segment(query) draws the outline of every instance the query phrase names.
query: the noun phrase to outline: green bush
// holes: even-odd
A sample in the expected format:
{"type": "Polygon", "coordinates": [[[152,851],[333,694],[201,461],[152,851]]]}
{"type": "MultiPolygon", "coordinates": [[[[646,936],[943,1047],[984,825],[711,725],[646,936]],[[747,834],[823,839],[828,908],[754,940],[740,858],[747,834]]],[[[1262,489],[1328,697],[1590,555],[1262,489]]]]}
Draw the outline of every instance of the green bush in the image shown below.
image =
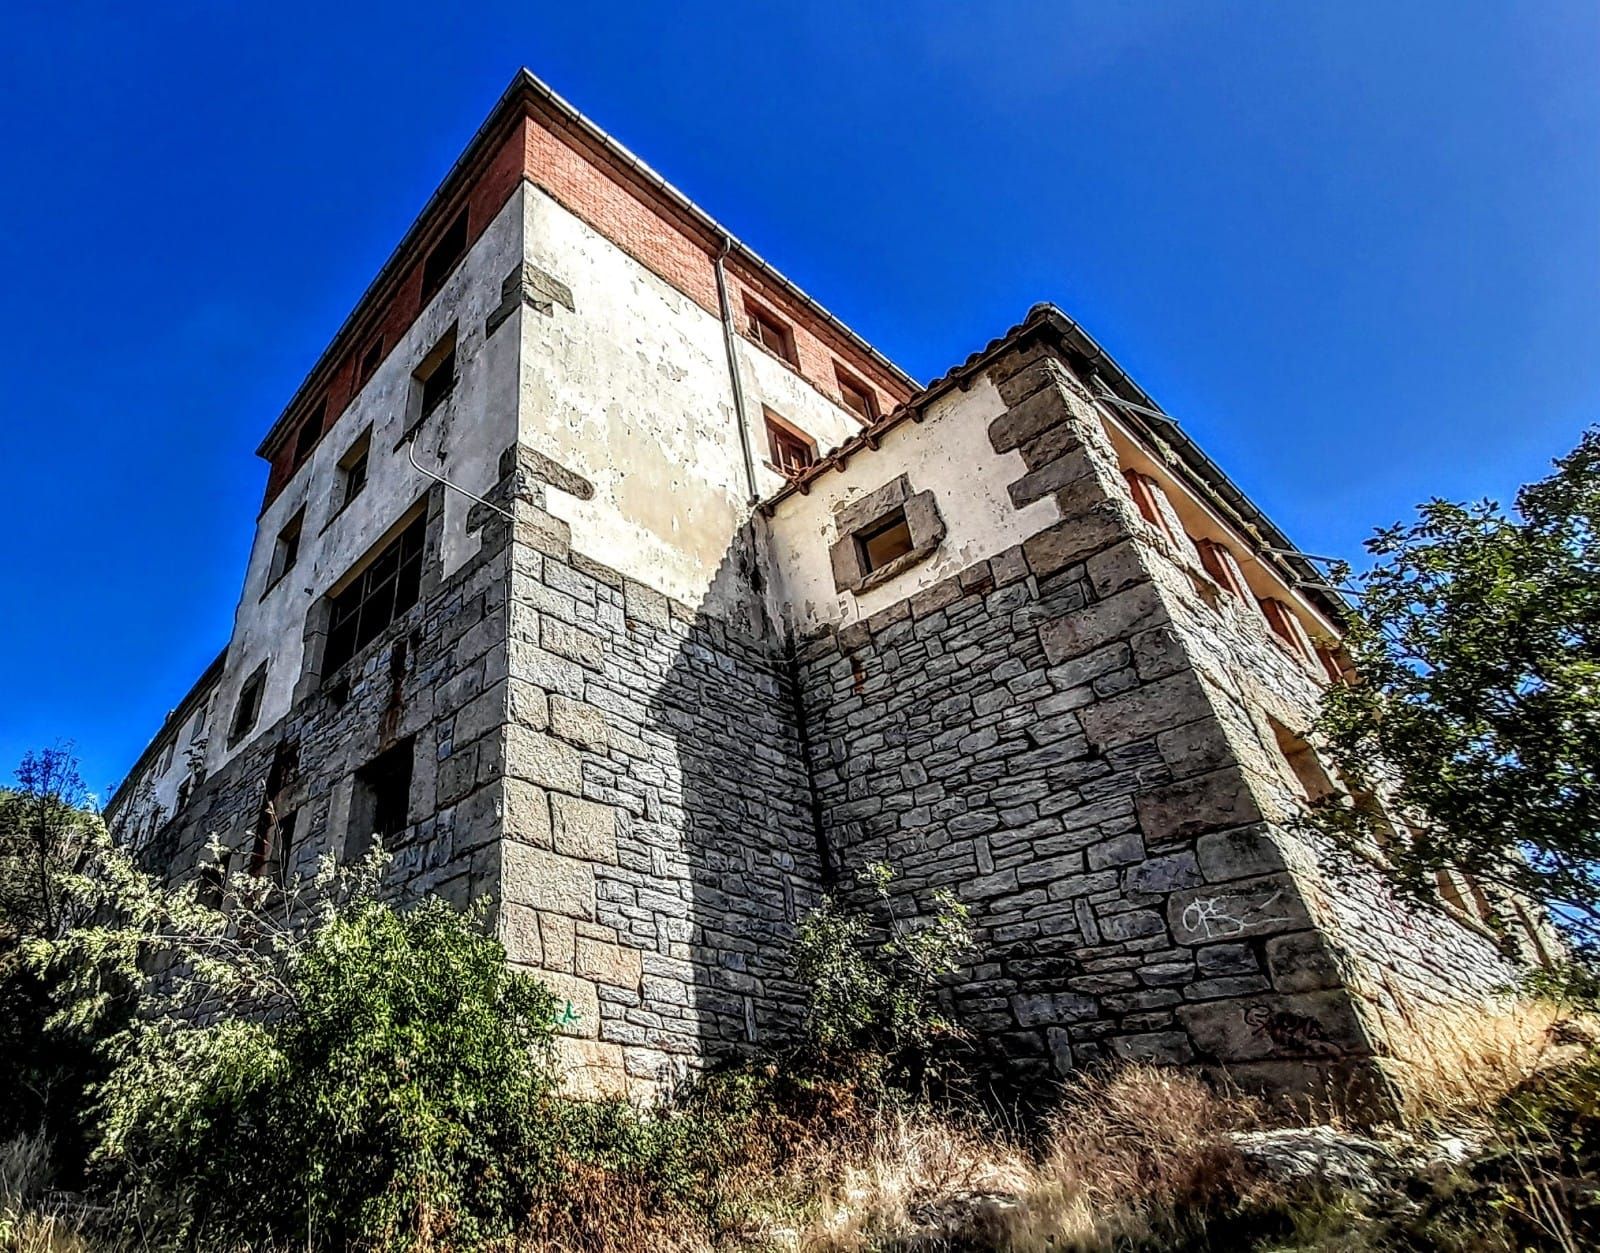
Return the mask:
{"type": "Polygon", "coordinates": [[[357,898],[316,927],[285,967],[282,1012],[266,1022],[228,1016],[206,1026],[173,1019],[141,1028],[99,1094],[100,1162],[119,1181],[180,1202],[198,1228],[250,1241],[292,1238],[310,1231],[338,1247],[354,1241],[403,1246],[418,1234],[448,1230],[465,1239],[512,1230],[552,1152],[540,1135],[556,1080],[549,1049],[556,1004],[540,983],[508,970],[501,945],[445,903],[430,899],[403,913],[372,898],[357,898]]]}
{"type": "Polygon", "coordinates": [[[893,1076],[921,1087],[932,1056],[962,1038],[960,1030],[944,1011],[937,996],[941,981],[955,972],[973,945],[969,911],[944,889],[933,893],[931,914],[902,918],[891,890],[892,868],[872,862],[857,875],[857,883],[871,899],[871,911],[851,908],[830,895],[802,921],[795,949],[795,973],[808,990],[803,1039],[807,1060],[826,1069],[854,1059],[883,1059],[893,1076]]]}

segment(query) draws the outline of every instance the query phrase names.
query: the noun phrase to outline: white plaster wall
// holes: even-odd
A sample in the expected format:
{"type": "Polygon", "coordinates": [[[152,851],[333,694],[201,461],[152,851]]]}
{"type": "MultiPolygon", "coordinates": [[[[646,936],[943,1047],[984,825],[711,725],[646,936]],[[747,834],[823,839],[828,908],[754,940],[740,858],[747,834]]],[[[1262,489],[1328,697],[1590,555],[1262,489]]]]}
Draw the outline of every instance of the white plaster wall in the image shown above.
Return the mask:
{"type": "MultiPolygon", "coordinates": [[[[416,439],[417,461],[480,495],[498,482],[498,458],[516,436],[516,317],[502,324],[486,341],[484,319],[500,303],[502,280],[521,260],[525,190],[519,188],[330,430],[307,461],[260,517],[214,713],[208,763],[213,770],[288,712],[303,665],[303,632],[308,611],[431,486],[411,465],[405,449],[395,447],[407,424],[413,372],[453,322],[457,323],[457,383],[452,397],[428,418],[416,439]],[[262,706],[253,732],[231,750],[226,742],[241,685],[265,657],[270,660],[262,706]],[[340,459],[370,422],[373,428],[366,487],[348,508],[339,513],[340,459]],[[303,503],[307,508],[296,566],[263,596],[277,535],[303,503]]],[[[446,578],[477,550],[478,536],[466,533],[465,520],[472,503],[457,492],[446,492],[442,556],[446,578]]]]}
{"type": "MultiPolygon", "coordinates": [[[[571,289],[576,312],[557,306],[549,316],[526,310],[522,315],[521,440],[592,482],[594,498],[586,502],[552,489],[548,509],[571,524],[573,549],[692,606],[720,610],[708,597],[736,532],[749,516],[749,490],[739,439],[721,322],[535,188],[525,195],[527,259],[571,289]]],[[[826,450],[860,427],[853,417],[764,350],[741,339],[739,349],[759,494],[769,494],[784,481],[760,464],[768,455],[760,405],[766,404],[814,436],[826,450]]]]}
{"type": "Polygon", "coordinates": [[[846,624],[894,604],[1049,527],[1061,515],[1050,497],[1018,510],[1012,505],[1006,486],[1027,472],[1020,452],[994,453],[987,428],[1008,407],[987,377],[966,389],[949,392],[931,405],[922,423],[903,422],[886,433],[879,448],[855,453],[843,470],[821,475],[805,494],[794,493],[777,504],[770,522],[773,611],[786,614],[792,628],[804,635],[824,626],[846,624]],[[835,589],[828,549],[837,539],[833,513],[838,506],[872,492],[904,472],[914,492],[932,490],[947,529],[942,543],[930,558],[861,596],[835,589]]]}
{"type": "Polygon", "coordinates": [[[215,709],[212,704],[216,693],[214,687],[195,694],[196,701],[184,714],[174,733],[175,743],[171,762],[162,770],[166,747],[162,746],[140,776],[129,780],[119,791],[116,807],[107,809],[107,823],[119,837],[130,837],[146,825],[152,813],[159,813],[163,822],[176,808],[177,793],[182,782],[191,772],[191,755],[197,753],[204,758],[207,745],[214,732],[215,709]],[[196,712],[203,708],[208,710],[207,719],[196,734],[196,712]]]}

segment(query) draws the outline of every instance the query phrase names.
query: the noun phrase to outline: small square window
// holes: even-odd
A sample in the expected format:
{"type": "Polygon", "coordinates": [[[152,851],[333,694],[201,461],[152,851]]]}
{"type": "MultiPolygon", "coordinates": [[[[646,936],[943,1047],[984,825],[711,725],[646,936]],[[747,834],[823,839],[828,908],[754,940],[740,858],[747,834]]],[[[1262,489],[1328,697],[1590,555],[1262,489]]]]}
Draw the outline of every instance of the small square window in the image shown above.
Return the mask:
{"type": "Polygon", "coordinates": [[[302,505],[280,531],[275,542],[267,580],[267,590],[271,589],[296,564],[304,523],[304,508],[302,505]]]}
{"type": "Polygon", "coordinates": [[[816,452],[815,443],[799,429],[769,410],[764,410],[766,430],[772,464],[783,474],[790,477],[799,475],[816,462],[816,452]]]}
{"type": "Polygon", "coordinates": [[[255,726],[259,717],[267,668],[266,663],[262,663],[245,681],[241,688],[229,734],[228,745],[230,749],[238,745],[255,726]]]}
{"type": "Polygon", "coordinates": [[[904,509],[899,509],[855,535],[863,573],[870,573],[913,551],[914,546],[907,518],[904,509]]]}
{"type": "Polygon", "coordinates": [[[746,309],[749,320],[749,332],[751,337],[792,366],[798,368],[798,360],[793,333],[790,327],[770,313],[753,302],[746,301],[746,309]]]}
{"type": "Polygon", "coordinates": [[[376,372],[383,359],[384,340],[381,334],[369,344],[362,357],[359,365],[357,380],[358,386],[364,385],[376,372]]]}
{"type": "Polygon", "coordinates": [[[326,402],[324,401],[305,417],[297,430],[293,458],[293,466],[297,468],[308,458],[320,439],[325,418],[326,402]]]}
{"type": "Polygon", "coordinates": [[[340,510],[346,508],[364,489],[367,484],[371,438],[371,430],[369,426],[344,455],[339,462],[340,478],[340,510]]]}
{"type": "Polygon", "coordinates": [[[374,838],[388,840],[404,831],[410,824],[410,800],[414,755],[414,738],[408,738],[383,753],[355,772],[350,808],[350,821],[344,845],[344,861],[349,862],[359,860],[370,850],[374,838]]]}
{"type": "Polygon", "coordinates": [[[422,275],[422,298],[425,303],[440,287],[462,258],[466,250],[468,234],[468,211],[464,207],[445,230],[425,260],[422,275]]]}
{"type": "Polygon", "coordinates": [[[845,371],[842,367],[836,366],[836,375],[843,404],[867,423],[875,422],[879,416],[879,409],[875,393],[863,383],[845,371]]]}

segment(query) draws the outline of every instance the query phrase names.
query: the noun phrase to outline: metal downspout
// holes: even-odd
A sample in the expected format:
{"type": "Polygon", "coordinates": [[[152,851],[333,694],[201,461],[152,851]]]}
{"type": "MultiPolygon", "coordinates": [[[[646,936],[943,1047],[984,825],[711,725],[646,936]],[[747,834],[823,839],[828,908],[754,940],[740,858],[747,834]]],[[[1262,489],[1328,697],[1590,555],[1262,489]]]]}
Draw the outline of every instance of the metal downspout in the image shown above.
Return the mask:
{"type": "Polygon", "coordinates": [[[723,261],[733,247],[733,238],[724,234],[722,250],[714,256],[714,267],[737,426],[746,474],[749,504],[754,505],[758,499],[756,478],[748,425],[747,411],[737,357],[737,340],[723,261]]]}

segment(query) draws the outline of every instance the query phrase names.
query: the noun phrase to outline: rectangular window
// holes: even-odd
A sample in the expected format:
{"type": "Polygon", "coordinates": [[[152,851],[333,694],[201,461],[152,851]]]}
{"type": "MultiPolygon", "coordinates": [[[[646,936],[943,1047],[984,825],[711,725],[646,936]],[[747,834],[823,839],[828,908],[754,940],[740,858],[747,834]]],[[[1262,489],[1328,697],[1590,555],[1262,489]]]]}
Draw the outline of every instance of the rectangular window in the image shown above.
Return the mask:
{"type": "Polygon", "coordinates": [[[350,816],[344,847],[344,861],[357,861],[370,850],[374,837],[387,842],[410,826],[410,794],[413,771],[414,739],[408,738],[382,753],[355,773],[351,795],[350,816]]]}
{"type": "Polygon", "coordinates": [[[462,258],[466,250],[468,231],[468,210],[463,208],[444,231],[424,262],[422,277],[422,298],[425,303],[440,287],[462,258]]]}
{"type": "MultiPolygon", "coordinates": [[[[305,510],[302,505],[280,531],[276,540],[267,580],[267,590],[271,589],[296,564],[303,528],[305,510]]],[[[203,722],[203,709],[199,721],[203,722]]]]}
{"type": "Polygon", "coordinates": [[[240,691],[229,733],[228,748],[236,747],[255,726],[259,716],[267,669],[267,665],[264,661],[245,681],[240,691]]]}
{"type": "Polygon", "coordinates": [[[1133,499],[1142,517],[1165,536],[1173,544],[1181,548],[1180,538],[1187,539],[1163,488],[1155,478],[1132,469],[1125,469],[1123,473],[1133,499]]]}
{"type": "Polygon", "coordinates": [[[871,573],[913,550],[914,545],[904,510],[899,509],[858,533],[856,537],[862,573],[871,573]]]}
{"type": "Polygon", "coordinates": [[[369,344],[361,359],[358,371],[357,382],[358,387],[370,380],[377,370],[383,359],[384,340],[381,334],[369,344]]]}
{"type": "Polygon", "coordinates": [[[764,410],[765,422],[771,462],[781,473],[791,477],[798,475],[816,462],[816,445],[805,433],[770,410],[764,410]]]}
{"type": "Polygon", "coordinates": [[[1231,550],[1221,543],[1206,538],[1195,542],[1204,568],[1218,585],[1247,604],[1254,600],[1237,561],[1231,550]]]}
{"type": "Polygon", "coordinates": [[[423,421],[451,396],[456,384],[456,328],[452,327],[431,350],[414,374],[416,385],[420,390],[420,401],[416,423],[423,421]]]}
{"type": "Polygon", "coordinates": [[[420,590],[422,560],[426,531],[425,511],[371,557],[344,589],[333,596],[322,673],[329,676],[418,601],[420,590]]]}
{"type": "Polygon", "coordinates": [[[798,359],[792,330],[783,322],[753,302],[746,300],[750,336],[791,365],[798,368],[798,359]]]}
{"type": "Polygon", "coordinates": [[[308,458],[320,439],[326,410],[325,400],[305,417],[297,430],[292,464],[297,468],[308,458]]]}
{"type": "Polygon", "coordinates": [[[1320,669],[1314,647],[1297,614],[1284,602],[1271,598],[1260,600],[1260,606],[1274,634],[1302,661],[1309,666],[1320,669]]]}
{"type": "Polygon", "coordinates": [[[157,771],[157,775],[164,775],[172,766],[175,754],[176,740],[171,738],[166,744],[157,771]]]}
{"type": "Polygon", "coordinates": [[[849,374],[841,367],[836,365],[836,375],[843,403],[864,421],[870,423],[876,421],[879,416],[879,410],[875,393],[862,382],[849,374]]]}
{"type": "Polygon", "coordinates": [[[342,511],[361,493],[367,484],[371,437],[370,425],[346,452],[339,462],[340,480],[340,498],[338,509],[342,511]]]}
{"type": "Polygon", "coordinates": [[[209,698],[201,703],[194,716],[190,730],[189,737],[191,741],[195,740],[204,733],[207,724],[209,709],[209,698]]]}

